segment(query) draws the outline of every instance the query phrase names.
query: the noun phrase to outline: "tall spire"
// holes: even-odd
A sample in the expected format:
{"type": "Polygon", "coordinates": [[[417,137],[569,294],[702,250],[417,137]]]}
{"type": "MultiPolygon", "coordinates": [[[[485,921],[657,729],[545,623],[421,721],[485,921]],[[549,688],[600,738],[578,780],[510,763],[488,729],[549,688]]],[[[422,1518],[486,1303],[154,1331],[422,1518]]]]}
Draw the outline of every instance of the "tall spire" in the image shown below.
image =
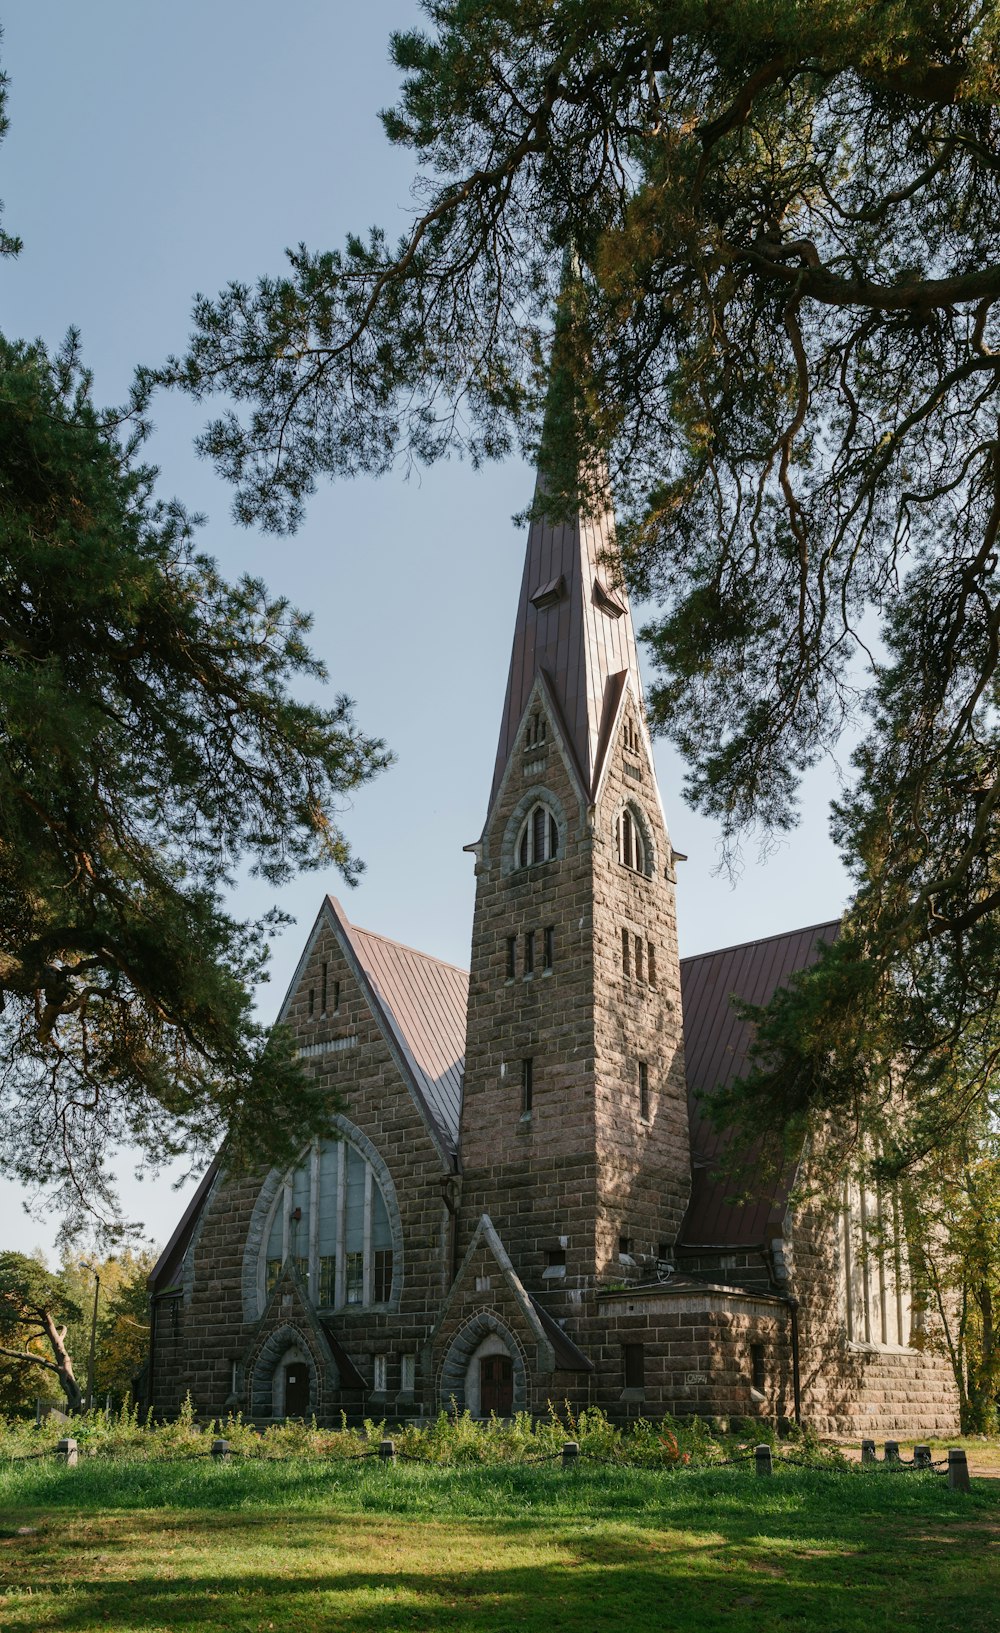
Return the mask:
{"type": "Polygon", "coordinates": [[[565,259],[555,329],[533,521],[530,526],[490,802],[495,798],[535,683],[541,678],[547,687],[588,797],[592,795],[599,775],[605,735],[627,675],[631,674],[637,697],[641,695],[634,628],[620,572],[611,501],[605,477],[601,503],[560,523],[545,516],[546,469],[577,458],[575,428],[584,409],[575,361],[579,357],[583,286],[577,256],[570,250],[565,259]]]}
{"type": "MultiPolygon", "coordinates": [[[[541,676],[562,717],[561,722],[588,796],[594,792],[603,750],[602,733],[616,707],[626,675],[630,673],[638,696],[640,686],[635,634],[626,591],[609,570],[617,555],[611,498],[602,513],[555,523],[542,516],[530,525],[490,802],[495,798],[535,683],[541,676]]],[[[541,476],[535,494],[545,490],[541,476]]]]}

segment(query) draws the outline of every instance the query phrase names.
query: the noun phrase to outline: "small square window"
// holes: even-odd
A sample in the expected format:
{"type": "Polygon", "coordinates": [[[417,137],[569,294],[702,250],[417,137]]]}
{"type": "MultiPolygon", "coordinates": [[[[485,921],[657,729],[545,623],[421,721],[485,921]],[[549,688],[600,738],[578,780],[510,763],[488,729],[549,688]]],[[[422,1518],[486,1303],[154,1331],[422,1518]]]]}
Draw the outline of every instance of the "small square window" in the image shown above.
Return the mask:
{"type": "Polygon", "coordinates": [[[550,1268],[566,1266],[566,1250],[561,1248],[547,1251],[547,1264],[550,1268]]]}
{"type": "Polygon", "coordinates": [[[632,1237],[624,1234],[619,1236],[619,1259],[631,1262],[633,1254],[634,1245],[634,1241],[632,1237]]]}

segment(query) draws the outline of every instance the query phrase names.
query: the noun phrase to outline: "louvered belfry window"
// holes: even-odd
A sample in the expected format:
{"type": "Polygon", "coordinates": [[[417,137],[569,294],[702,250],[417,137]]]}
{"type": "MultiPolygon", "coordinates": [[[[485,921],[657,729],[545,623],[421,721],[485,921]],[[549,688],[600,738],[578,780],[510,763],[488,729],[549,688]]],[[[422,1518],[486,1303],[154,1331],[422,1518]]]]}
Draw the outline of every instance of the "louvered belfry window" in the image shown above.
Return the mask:
{"type": "Polygon", "coordinates": [[[554,816],[547,806],[540,802],[531,809],[520,830],[516,850],[518,867],[526,867],[554,859],[558,856],[559,846],[558,827],[554,816]]]}

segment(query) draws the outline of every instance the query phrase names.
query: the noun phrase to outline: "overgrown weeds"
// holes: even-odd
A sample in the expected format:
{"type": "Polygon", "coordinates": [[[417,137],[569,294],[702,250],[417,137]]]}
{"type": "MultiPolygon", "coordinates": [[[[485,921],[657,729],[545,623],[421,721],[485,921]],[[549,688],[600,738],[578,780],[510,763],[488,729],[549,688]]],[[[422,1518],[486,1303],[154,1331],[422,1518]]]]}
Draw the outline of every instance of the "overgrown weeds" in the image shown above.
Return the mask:
{"type": "MultiPolygon", "coordinates": [[[[428,1422],[393,1423],[368,1419],[360,1426],[321,1427],[315,1422],[290,1421],[258,1429],[236,1413],[220,1420],[199,1420],[189,1397],[175,1419],[159,1424],[143,1418],[128,1404],[119,1412],[98,1411],[67,1424],[0,1423],[0,1460],[54,1452],[58,1440],[69,1433],[77,1440],[81,1455],[159,1461],[210,1456],[214,1439],[226,1439],[233,1454],[245,1458],[280,1460],[310,1458],[347,1460],[371,1455],[380,1440],[391,1434],[398,1454],[407,1460],[441,1466],[528,1464],[558,1459],[567,1440],[577,1442],[584,1461],[644,1468],[711,1466],[749,1455],[753,1444],[777,1441],[773,1428],[754,1422],[751,1433],[735,1433],[701,1418],[638,1420],[624,1428],[612,1424],[601,1410],[592,1406],[576,1412],[567,1404],[551,1403],[546,1416],[536,1419],[522,1412],[509,1419],[474,1420],[467,1412],[443,1412],[428,1422]]],[[[839,1453],[823,1445],[808,1432],[797,1434],[788,1449],[798,1461],[830,1466],[842,1461],[839,1453]]]]}

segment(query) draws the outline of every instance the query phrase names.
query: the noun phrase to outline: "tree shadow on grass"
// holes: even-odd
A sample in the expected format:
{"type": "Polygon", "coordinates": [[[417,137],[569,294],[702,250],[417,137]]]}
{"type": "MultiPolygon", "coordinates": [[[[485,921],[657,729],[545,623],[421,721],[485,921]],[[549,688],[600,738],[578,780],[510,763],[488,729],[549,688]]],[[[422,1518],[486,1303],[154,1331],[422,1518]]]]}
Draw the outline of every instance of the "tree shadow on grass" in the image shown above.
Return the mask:
{"type": "Polygon", "coordinates": [[[273,1517],[250,1525],[235,1516],[173,1515],[167,1523],[176,1552],[220,1553],[217,1569],[199,1578],[180,1559],[176,1576],[170,1560],[150,1556],[162,1539],[144,1529],[139,1516],[106,1517],[100,1533],[82,1550],[73,1534],[63,1542],[63,1564],[76,1567],[60,1579],[59,1526],[52,1526],[14,1552],[3,1549],[3,1578],[14,1589],[0,1614],[4,1629],[44,1629],[46,1633],[84,1633],[103,1626],[130,1633],[220,1633],[252,1628],[299,1633],[341,1628],[356,1633],[459,1629],[474,1633],[594,1633],[594,1629],[670,1629],[672,1633],[703,1633],[716,1627],[751,1633],[767,1626],[858,1633],[889,1625],[903,1633],[990,1627],[997,1590],[982,1559],[958,1572],[927,1554],[919,1571],[896,1554],[890,1534],[824,1552],[784,1540],[780,1553],[731,1537],[648,1531],[605,1532],[588,1525],[525,1523],[428,1525],[422,1539],[409,1524],[386,1517],[368,1534],[364,1517],[273,1517]],[[392,1544],[409,1552],[423,1540],[427,1544],[419,1567],[392,1561],[392,1544]],[[313,1553],[317,1567],[311,1575],[303,1550],[313,1553]],[[98,1556],[109,1574],[93,1570],[98,1556]],[[274,1563],[284,1553],[288,1571],[274,1563]],[[520,1557],[505,1565],[504,1552],[520,1557]],[[131,1581],[114,1576],[128,1569],[131,1581]]]}

